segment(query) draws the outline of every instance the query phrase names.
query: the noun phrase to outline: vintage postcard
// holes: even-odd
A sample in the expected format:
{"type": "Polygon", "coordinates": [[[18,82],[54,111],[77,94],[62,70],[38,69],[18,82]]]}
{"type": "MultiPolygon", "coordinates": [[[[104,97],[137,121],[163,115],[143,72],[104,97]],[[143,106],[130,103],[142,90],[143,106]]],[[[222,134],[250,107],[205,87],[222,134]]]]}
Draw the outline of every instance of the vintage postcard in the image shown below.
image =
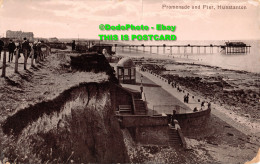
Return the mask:
{"type": "Polygon", "coordinates": [[[189,164],[200,163],[237,164],[260,164],[260,4],[259,0],[86,0],[0,0],[0,164],[13,163],[162,163],[189,164]]]}

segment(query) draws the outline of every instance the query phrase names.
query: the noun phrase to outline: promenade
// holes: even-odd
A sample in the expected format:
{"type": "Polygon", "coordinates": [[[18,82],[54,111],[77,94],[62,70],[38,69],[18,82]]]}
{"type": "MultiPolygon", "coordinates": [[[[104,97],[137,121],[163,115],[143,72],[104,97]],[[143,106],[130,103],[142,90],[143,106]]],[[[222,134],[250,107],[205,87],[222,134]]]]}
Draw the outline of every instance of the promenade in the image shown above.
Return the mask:
{"type": "MultiPolygon", "coordinates": [[[[211,109],[212,107],[211,113],[219,118],[239,131],[247,135],[260,136],[260,133],[258,124],[248,122],[247,120],[240,116],[226,109],[222,106],[214,102],[211,102],[211,109]]],[[[144,79],[148,79],[152,81],[158,85],[163,90],[168,93],[168,95],[175,98],[172,103],[174,104],[175,101],[178,102],[177,99],[180,102],[183,102],[183,96],[189,92],[186,90],[183,92],[179,92],[176,87],[175,89],[164,80],[166,79],[162,79],[146,71],[140,71],[140,68],[137,68],[137,77],[138,79],[138,75],[142,74],[144,78],[144,79]]],[[[189,103],[185,103],[184,105],[190,109],[185,112],[192,112],[195,107],[200,110],[201,108],[201,102],[204,101],[208,101],[208,100],[204,98],[197,95],[194,95],[190,94],[190,96],[189,103]],[[200,99],[200,102],[198,102],[198,99],[200,99]],[[191,97],[194,96],[194,99],[191,97]]],[[[205,103],[205,108],[203,108],[203,110],[207,108],[207,103],[205,103]]],[[[160,97],[164,97],[166,96],[162,96],[160,97]]],[[[147,92],[150,94],[152,93],[147,92]]]]}
{"type": "MultiPolygon", "coordinates": [[[[185,93],[178,93],[175,94],[174,88],[171,88],[170,84],[169,87],[164,84],[159,80],[157,80],[153,78],[153,82],[150,78],[151,78],[148,73],[144,72],[140,72],[138,68],[136,69],[138,69],[136,73],[136,84],[122,84],[123,87],[133,89],[139,91],[140,91],[141,81],[142,78],[142,82],[144,94],[143,95],[143,99],[147,101],[148,111],[148,115],[161,114],[172,114],[174,109],[176,109],[176,106],[179,106],[179,110],[177,110],[177,113],[191,113],[193,112],[193,108],[195,105],[199,105],[199,103],[196,103],[194,99],[188,103],[184,103],[183,100],[185,93]],[[143,77],[140,76],[143,75],[143,77]]],[[[190,96],[190,100],[192,99],[190,96]]],[[[177,89],[175,89],[176,91],[177,92],[177,89]]]]}

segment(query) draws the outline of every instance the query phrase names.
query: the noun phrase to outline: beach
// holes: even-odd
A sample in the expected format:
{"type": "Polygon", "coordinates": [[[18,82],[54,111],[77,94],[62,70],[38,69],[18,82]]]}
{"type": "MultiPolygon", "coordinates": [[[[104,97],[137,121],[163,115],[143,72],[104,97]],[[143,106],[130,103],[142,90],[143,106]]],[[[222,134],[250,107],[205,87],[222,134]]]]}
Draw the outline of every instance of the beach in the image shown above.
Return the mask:
{"type": "MultiPolygon", "coordinates": [[[[255,155],[260,146],[259,127],[259,106],[253,102],[260,98],[257,89],[257,84],[258,74],[241,71],[226,70],[218,67],[207,66],[199,64],[177,62],[166,56],[153,58],[149,58],[141,53],[135,53],[138,57],[133,58],[134,61],[142,61],[144,67],[167,79],[176,81],[181,88],[195,96],[195,99],[206,99],[212,102],[212,113],[210,117],[208,133],[202,133],[192,137],[185,137],[188,147],[188,151],[168,146],[152,145],[146,145],[135,143],[127,130],[122,130],[122,135],[115,120],[112,126],[108,126],[106,131],[86,133],[78,128],[85,125],[77,126],[75,120],[88,121],[92,124],[99,119],[97,126],[106,126],[103,121],[100,115],[105,108],[101,106],[96,110],[90,110],[87,114],[93,117],[82,117],[81,113],[85,102],[82,84],[97,83],[101,85],[109,79],[105,73],[83,72],[71,69],[69,56],[75,54],[65,51],[53,50],[52,55],[46,58],[46,60],[29,69],[28,71],[23,71],[19,74],[8,74],[8,78],[0,80],[3,85],[1,94],[2,98],[0,102],[2,106],[0,123],[2,127],[10,126],[17,130],[16,126],[17,122],[14,124],[7,123],[6,121],[19,113],[41,105],[40,111],[50,110],[55,103],[60,104],[59,97],[66,95],[71,95],[73,99],[64,101],[65,107],[63,112],[54,112],[54,114],[41,116],[34,121],[29,126],[24,128],[15,139],[7,135],[8,131],[4,127],[5,133],[0,130],[1,145],[4,154],[12,161],[35,162],[51,160],[65,161],[69,159],[76,161],[80,161],[76,156],[84,156],[83,149],[87,151],[91,149],[91,145],[87,145],[78,147],[72,145],[79,144],[83,145],[85,138],[78,134],[84,133],[86,138],[99,137],[100,145],[95,150],[105,149],[109,149],[102,147],[104,138],[102,136],[111,131],[116,131],[117,137],[113,137],[108,143],[121,148],[120,157],[113,159],[118,160],[134,162],[185,163],[208,163],[212,162],[223,163],[242,163],[251,160],[255,155]],[[227,92],[231,95],[229,99],[222,99],[227,92]],[[245,96],[244,100],[239,98],[242,95],[236,95],[242,91],[245,96]],[[35,152],[41,156],[28,157],[35,152]],[[49,141],[50,137],[53,142],[44,143],[44,139],[49,141]],[[63,136],[69,138],[60,138],[57,136],[63,136]],[[69,90],[73,94],[66,94],[69,90]],[[67,128],[73,131],[66,131],[67,128]]],[[[30,121],[31,114],[21,119],[22,123],[30,121]]],[[[113,120],[112,111],[106,113],[110,113],[107,119],[113,120]]],[[[113,150],[115,156],[118,148],[114,147],[113,150]]],[[[130,54],[121,53],[122,57],[130,54]]],[[[95,104],[96,100],[89,101],[95,104]]],[[[94,94],[95,89],[90,89],[94,94]]],[[[88,143],[93,143],[93,141],[88,140],[88,143]]],[[[92,161],[98,160],[93,157],[92,161]]],[[[169,85],[166,82],[162,85],[169,85]]],[[[86,129],[91,128],[86,125],[86,129]]],[[[104,96],[110,95],[106,93],[104,96]]],[[[104,103],[97,103],[101,105],[104,103]]]]}
{"type": "Polygon", "coordinates": [[[143,53],[142,50],[129,52],[125,51],[123,52],[119,50],[118,51],[117,55],[122,56],[128,56],[133,58],[137,61],[141,61],[144,63],[144,67],[171,81],[173,81],[194,95],[200,97],[200,96],[209,101],[217,103],[221,106],[229,111],[237,113],[237,114],[250,120],[253,122],[259,122],[260,116],[260,111],[259,100],[260,96],[259,85],[260,73],[250,72],[243,70],[235,70],[223,68],[219,66],[208,64],[203,63],[200,61],[185,58],[172,57],[171,55],[155,54],[143,53]]]}
{"type": "MultiPolygon", "coordinates": [[[[204,159],[209,161],[213,160],[222,163],[233,161],[232,163],[239,163],[243,161],[243,159],[248,158],[249,152],[253,150],[257,151],[257,147],[259,147],[260,135],[260,111],[259,100],[260,96],[259,87],[259,82],[260,74],[243,70],[229,69],[216,66],[187,58],[183,55],[175,55],[175,57],[168,55],[143,53],[142,50],[127,52],[126,50],[123,52],[118,50],[117,55],[124,57],[129,56],[136,62],[139,67],[142,67],[174,83],[187,93],[188,93],[201,101],[211,102],[212,106],[212,111],[210,124],[214,132],[204,135],[200,134],[193,138],[186,138],[188,144],[194,149],[201,153],[204,159]],[[234,151],[241,153],[234,155],[229,154],[234,151]],[[222,154],[220,159],[217,153],[222,154]],[[208,159],[212,157],[213,159],[208,159]]],[[[168,151],[166,149],[160,148],[162,154],[168,151]]],[[[151,75],[152,79],[157,77],[151,75]]],[[[166,81],[164,85],[168,85],[166,81]]]]}

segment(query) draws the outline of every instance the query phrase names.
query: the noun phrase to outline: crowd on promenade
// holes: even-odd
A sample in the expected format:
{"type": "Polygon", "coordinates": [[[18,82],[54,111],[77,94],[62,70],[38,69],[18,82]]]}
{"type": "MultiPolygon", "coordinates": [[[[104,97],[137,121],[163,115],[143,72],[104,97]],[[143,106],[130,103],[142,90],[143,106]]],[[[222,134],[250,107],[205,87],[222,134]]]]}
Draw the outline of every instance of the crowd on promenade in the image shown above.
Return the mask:
{"type": "MultiPolygon", "coordinates": [[[[176,92],[185,93],[185,91],[182,87],[181,89],[181,85],[176,82],[176,81],[164,78],[161,76],[148,69],[141,66],[140,70],[143,72],[147,72],[161,79],[170,85],[172,88],[176,88],[177,90],[178,91],[176,92]]],[[[199,108],[198,110],[199,106],[194,107],[193,112],[202,111],[202,110],[211,109],[211,103],[212,102],[208,101],[203,100],[202,102],[199,98],[197,101],[198,104],[200,104],[200,110],[199,108]]],[[[184,94],[183,101],[184,103],[189,104],[193,104],[196,102],[195,97],[196,96],[191,96],[193,100],[193,101],[194,102],[190,103],[189,96],[190,98],[190,94],[186,91],[188,93],[184,94]]]]}
{"type": "Polygon", "coordinates": [[[45,54],[42,50],[42,48],[46,47],[46,51],[50,52],[50,47],[43,43],[39,41],[31,42],[26,38],[24,38],[23,41],[15,41],[11,39],[7,42],[4,42],[4,41],[0,39],[0,61],[3,54],[3,64],[2,69],[5,69],[6,65],[6,53],[8,50],[8,63],[13,62],[14,57],[15,59],[15,64],[17,65],[15,69],[15,72],[18,72],[18,60],[21,56],[22,53],[24,60],[24,70],[28,69],[27,68],[27,62],[28,58],[31,58],[31,66],[35,66],[33,65],[34,59],[36,63],[39,63],[39,61],[43,60],[47,54],[45,54]]]}

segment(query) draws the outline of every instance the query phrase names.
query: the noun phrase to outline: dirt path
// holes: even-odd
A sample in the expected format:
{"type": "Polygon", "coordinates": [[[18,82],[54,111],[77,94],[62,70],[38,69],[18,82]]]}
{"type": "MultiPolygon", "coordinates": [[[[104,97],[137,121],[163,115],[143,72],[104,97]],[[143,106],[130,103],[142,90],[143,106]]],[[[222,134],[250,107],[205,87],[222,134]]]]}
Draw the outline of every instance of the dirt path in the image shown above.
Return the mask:
{"type": "Polygon", "coordinates": [[[58,95],[63,91],[72,86],[80,84],[82,82],[86,82],[90,81],[97,82],[107,80],[107,75],[100,73],[91,73],[87,74],[83,72],[75,72],[71,71],[67,65],[67,60],[64,58],[70,58],[66,54],[60,53],[59,55],[53,54],[47,57],[45,61],[38,63],[37,67],[33,67],[25,71],[21,69],[18,74],[13,73],[5,78],[0,78],[0,83],[2,84],[0,87],[1,92],[0,93],[0,122],[9,114],[13,113],[15,111],[30,105],[43,101],[47,99],[52,99],[58,95]]]}

